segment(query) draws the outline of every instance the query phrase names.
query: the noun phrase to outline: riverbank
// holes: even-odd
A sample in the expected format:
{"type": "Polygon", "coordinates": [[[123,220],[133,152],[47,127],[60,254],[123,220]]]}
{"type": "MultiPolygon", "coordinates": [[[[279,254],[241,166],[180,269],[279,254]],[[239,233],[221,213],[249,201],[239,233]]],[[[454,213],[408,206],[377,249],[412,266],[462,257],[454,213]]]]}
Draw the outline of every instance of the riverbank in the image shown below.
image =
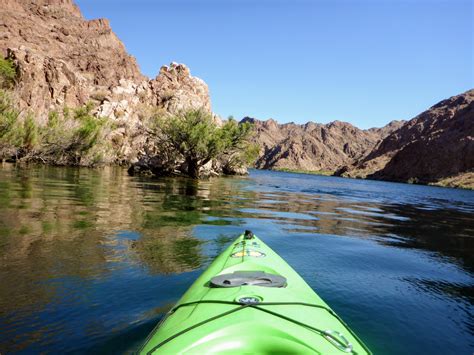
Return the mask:
{"type": "Polygon", "coordinates": [[[267,170],[280,172],[301,174],[316,175],[339,177],[350,179],[363,180],[383,181],[400,183],[441,187],[459,189],[470,190],[474,190],[474,172],[469,172],[457,175],[453,177],[445,178],[436,182],[429,182],[423,183],[416,179],[414,179],[407,181],[401,181],[385,179],[372,179],[367,177],[353,176],[339,176],[334,174],[336,173],[332,171],[322,170],[317,171],[293,169],[279,168],[277,169],[260,169],[263,170],[267,170]]]}
{"type": "Polygon", "coordinates": [[[474,190],[474,172],[470,172],[466,173],[460,174],[454,177],[446,178],[435,183],[428,184],[433,186],[448,187],[464,189],[470,190],[474,190]]]}
{"type": "MultiPolygon", "coordinates": [[[[320,175],[327,176],[331,176],[335,173],[333,171],[325,170],[316,170],[318,171],[310,170],[293,169],[281,168],[274,168],[272,169],[268,169],[268,170],[282,172],[295,173],[301,174],[320,175]]],[[[267,169],[261,169],[263,170],[267,170],[267,169]]]]}

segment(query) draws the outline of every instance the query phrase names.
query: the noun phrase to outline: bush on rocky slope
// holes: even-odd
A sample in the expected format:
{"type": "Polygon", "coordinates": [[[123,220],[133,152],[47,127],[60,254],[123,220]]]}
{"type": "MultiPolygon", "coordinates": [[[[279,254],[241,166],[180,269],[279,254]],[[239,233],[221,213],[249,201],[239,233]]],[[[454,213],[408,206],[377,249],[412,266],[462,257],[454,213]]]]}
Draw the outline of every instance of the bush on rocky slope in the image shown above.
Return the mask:
{"type": "Polygon", "coordinates": [[[207,164],[212,164],[212,160],[220,159],[224,171],[246,164],[255,157],[257,150],[249,141],[252,131],[252,125],[248,122],[240,124],[231,118],[221,126],[216,125],[211,114],[204,110],[187,110],[172,116],[157,117],[152,127],[152,134],[157,138],[161,157],[166,158],[161,160],[162,169],[161,174],[168,174],[178,170],[185,175],[198,179],[202,174],[203,167],[207,164]]]}
{"type": "Polygon", "coordinates": [[[29,162],[34,161],[57,165],[93,165],[99,163],[102,152],[108,148],[101,138],[104,134],[104,129],[108,124],[107,119],[94,117],[91,112],[93,106],[87,105],[74,109],[65,109],[63,113],[51,112],[47,124],[39,126],[31,113],[22,116],[15,104],[11,92],[1,89],[0,94],[0,158],[20,162],[29,162]]]}
{"type": "Polygon", "coordinates": [[[10,88],[13,86],[16,75],[16,69],[14,64],[11,60],[0,57],[0,88],[10,88]]]}

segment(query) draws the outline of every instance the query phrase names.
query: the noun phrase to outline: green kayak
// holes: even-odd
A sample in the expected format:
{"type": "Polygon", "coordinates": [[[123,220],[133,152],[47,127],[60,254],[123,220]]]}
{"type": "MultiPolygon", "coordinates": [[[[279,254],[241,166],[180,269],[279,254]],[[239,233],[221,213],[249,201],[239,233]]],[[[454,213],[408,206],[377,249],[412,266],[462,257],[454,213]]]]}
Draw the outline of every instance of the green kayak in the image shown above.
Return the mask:
{"type": "Polygon", "coordinates": [[[148,337],[140,350],[140,354],[258,354],[291,353],[331,354],[370,354],[370,351],[352,331],[287,263],[250,231],[246,231],[221,254],[195,282],[148,337]]]}

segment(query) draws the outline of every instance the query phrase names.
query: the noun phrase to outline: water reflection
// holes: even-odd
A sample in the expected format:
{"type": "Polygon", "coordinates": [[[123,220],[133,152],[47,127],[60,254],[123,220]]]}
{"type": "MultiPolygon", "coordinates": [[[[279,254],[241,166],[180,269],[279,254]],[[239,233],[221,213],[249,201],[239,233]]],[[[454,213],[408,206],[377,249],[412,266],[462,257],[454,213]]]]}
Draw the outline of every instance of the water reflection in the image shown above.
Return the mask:
{"type": "Polygon", "coordinates": [[[19,351],[33,352],[91,351],[95,349],[115,349],[121,334],[146,335],[152,325],[195,279],[201,270],[245,228],[251,228],[287,259],[355,329],[374,350],[388,354],[402,351],[417,352],[420,344],[426,349],[465,350],[472,346],[473,320],[474,197],[472,192],[425,187],[268,172],[254,172],[248,178],[221,178],[198,182],[187,179],[166,179],[154,180],[128,176],[123,169],[110,168],[98,170],[37,167],[25,170],[6,165],[0,170],[0,348],[8,352],[19,351]],[[457,344],[444,343],[435,334],[448,326],[457,344]],[[421,330],[424,336],[405,334],[406,326],[421,330]],[[390,340],[404,337],[403,343],[390,340]],[[401,309],[411,311],[409,317],[401,309]]]}

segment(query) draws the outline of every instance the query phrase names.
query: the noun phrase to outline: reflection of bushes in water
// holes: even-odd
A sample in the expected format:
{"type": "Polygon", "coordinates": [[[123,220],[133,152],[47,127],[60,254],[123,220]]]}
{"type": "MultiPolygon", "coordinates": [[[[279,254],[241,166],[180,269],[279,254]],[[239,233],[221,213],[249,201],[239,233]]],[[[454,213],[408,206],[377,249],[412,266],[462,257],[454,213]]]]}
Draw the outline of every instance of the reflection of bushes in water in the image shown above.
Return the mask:
{"type": "MultiPolygon", "coordinates": [[[[234,219],[242,215],[239,211],[232,209],[227,198],[222,198],[222,193],[227,193],[232,184],[221,184],[208,186],[199,184],[194,180],[175,178],[173,179],[164,179],[163,184],[158,186],[154,185],[146,186],[146,190],[152,190],[159,191],[157,196],[160,196],[160,201],[153,206],[153,210],[146,211],[142,216],[142,227],[146,229],[157,229],[168,226],[191,226],[199,224],[222,225],[234,225],[241,222],[234,219]],[[231,218],[235,220],[223,219],[221,218],[231,218]],[[209,220],[208,217],[216,217],[209,220]]],[[[251,192],[249,195],[254,196],[251,192]]]]}
{"type": "Polygon", "coordinates": [[[80,201],[84,205],[89,207],[94,206],[97,202],[97,197],[100,192],[101,181],[97,178],[91,178],[86,181],[82,180],[78,180],[74,187],[73,191],[74,193],[74,197],[80,201]]]}
{"type": "Polygon", "coordinates": [[[84,220],[77,220],[73,222],[72,226],[76,229],[86,229],[90,228],[94,226],[94,223],[90,221],[84,220]]]}
{"type": "Polygon", "coordinates": [[[223,252],[230,244],[230,243],[234,241],[236,237],[236,235],[228,236],[230,235],[219,234],[213,241],[213,243],[215,247],[214,251],[214,255],[211,256],[212,261],[213,260],[223,252]]]}
{"type": "Polygon", "coordinates": [[[10,207],[12,195],[11,190],[11,184],[5,181],[0,181],[0,209],[10,207]]]}
{"type": "Polygon", "coordinates": [[[143,216],[142,226],[146,229],[155,229],[167,226],[189,226],[201,223],[202,213],[201,211],[205,201],[197,195],[199,190],[197,183],[188,179],[166,179],[164,184],[161,187],[163,192],[161,204],[157,205],[155,210],[146,212],[143,216]]]}
{"type": "Polygon", "coordinates": [[[202,256],[200,255],[201,251],[200,247],[203,242],[199,240],[194,238],[185,238],[183,239],[178,239],[173,243],[173,247],[174,255],[178,256],[178,261],[194,269],[200,267],[202,262],[202,256]]]}
{"type": "Polygon", "coordinates": [[[148,212],[144,214],[142,227],[148,229],[155,229],[168,226],[188,226],[198,224],[201,222],[201,212],[197,210],[195,211],[177,211],[172,213],[161,211],[157,211],[156,213],[152,213],[148,212]]]}
{"type": "Polygon", "coordinates": [[[132,247],[136,252],[141,261],[154,273],[177,273],[194,270],[200,267],[204,261],[201,248],[202,241],[188,236],[180,237],[158,235],[156,236],[145,236],[137,241],[132,243],[132,247]]]}

